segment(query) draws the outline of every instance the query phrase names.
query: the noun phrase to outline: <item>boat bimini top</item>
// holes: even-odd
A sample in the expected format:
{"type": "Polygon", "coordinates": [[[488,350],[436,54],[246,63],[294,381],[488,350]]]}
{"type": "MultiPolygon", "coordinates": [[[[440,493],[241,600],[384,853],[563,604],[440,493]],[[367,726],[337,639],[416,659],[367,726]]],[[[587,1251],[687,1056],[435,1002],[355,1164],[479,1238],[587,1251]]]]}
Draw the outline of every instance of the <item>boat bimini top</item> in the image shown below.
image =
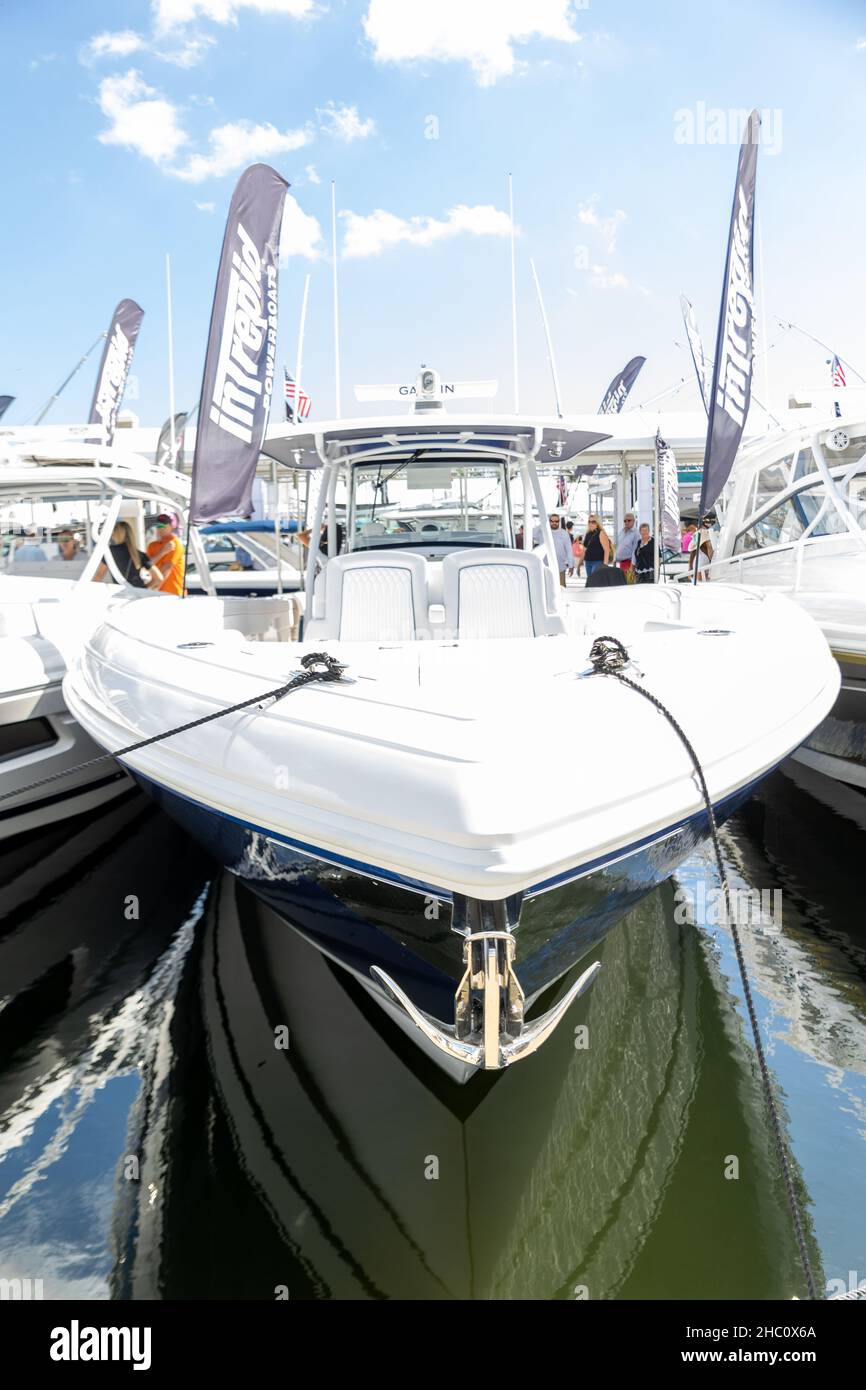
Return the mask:
{"type": "Polygon", "coordinates": [[[316,470],[317,495],[309,513],[311,526],[306,582],[308,596],[305,638],[335,637],[344,640],[398,639],[449,634],[448,615],[456,617],[456,592],[479,586],[491,592],[486,614],[497,635],[538,635],[561,630],[555,581],[558,568],[537,466],[565,467],[583,451],[611,437],[605,432],[569,428],[564,422],[510,417],[446,416],[441,408],[422,411],[416,404],[415,415],[324,423],[316,431],[283,425],[269,432],[262,451],[286,466],[316,470]],[[530,535],[534,504],[548,563],[546,571],[539,555],[516,549],[510,485],[517,475],[522,483],[526,535],[530,535]],[[398,514],[389,503],[387,487],[396,480],[410,501],[425,492],[434,499],[420,501],[414,523],[405,500],[398,514]],[[339,548],[335,494],[340,481],[345,483],[347,536],[339,548]],[[509,592],[522,600],[509,615],[509,592]],[[372,504],[360,500],[365,486],[372,494],[372,504]],[[496,509],[484,504],[497,493],[496,509]]]}

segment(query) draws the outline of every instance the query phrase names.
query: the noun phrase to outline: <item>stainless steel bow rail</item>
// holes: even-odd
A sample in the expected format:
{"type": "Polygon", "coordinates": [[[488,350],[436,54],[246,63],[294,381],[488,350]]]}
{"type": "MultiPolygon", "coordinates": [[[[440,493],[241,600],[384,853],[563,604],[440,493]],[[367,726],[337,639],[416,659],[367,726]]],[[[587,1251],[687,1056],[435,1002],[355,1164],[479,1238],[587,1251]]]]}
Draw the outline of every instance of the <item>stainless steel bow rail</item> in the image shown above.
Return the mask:
{"type": "MultiPolygon", "coordinates": [[[[631,664],[628,652],[618,638],[603,636],[595,640],[590,652],[593,673],[611,676],[649,701],[667,720],[677,734],[690,757],[705,803],[717,868],[722,890],[726,921],[730,927],[760,1072],[766,1105],[774,1137],[793,1227],[810,1299],[816,1300],[818,1296],[805,1239],[802,1219],[765,1055],[735,915],[731,910],[730,892],[712,802],[700,761],[689,739],[673,715],[660,700],[639,684],[623,674],[623,669],[631,664]]],[[[864,1296],[855,1290],[854,1298],[864,1296]]]]}
{"type": "Polygon", "coordinates": [[[0,802],[29,792],[103,762],[117,759],[167,739],[253,706],[261,708],[280,699],[313,682],[340,681],[346,668],[327,653],[310,653],[301,658],[300,664],[304,669],[283,685],[168,730],[138,741],[116,750],[99,755],[12,791],[0,794],[0,802]]]}

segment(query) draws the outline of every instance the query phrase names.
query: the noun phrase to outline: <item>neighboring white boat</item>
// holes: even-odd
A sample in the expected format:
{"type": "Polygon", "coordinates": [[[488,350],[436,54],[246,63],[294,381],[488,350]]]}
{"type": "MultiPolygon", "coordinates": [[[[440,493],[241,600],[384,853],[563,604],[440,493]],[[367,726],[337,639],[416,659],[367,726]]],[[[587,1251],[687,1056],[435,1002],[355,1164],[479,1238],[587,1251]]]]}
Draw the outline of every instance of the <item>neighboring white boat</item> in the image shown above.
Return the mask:
{"type": "Polygon", "coordinates": [[[282,701],[234,713],[130,755],[123,765],[220,860],[366,986],[407,1032],[457,1078],[508,1064],[536,1050],[595,974],[592,966],[539,1018],[530,1013],[536,1000],[571,971],[625,911],[667,876],[708,832],[706,809],[687,750],[662,714],[641,696],[593,670],[589,653],[597,636],[612,635],[628,646],[635,677],[673,712],[697,751],[720,820],[826,716],[838,692],[839,672],[815,623],[785,598],[719,585],[562,590],[536,466],[574,457],[601,436],[550,420],[425,413],[272,430],[264,451],[295,468],[301,455],[323,474],[311,536],[318,538],[326,513],[329,560],[310,546],[304,641],[288,646],[290,599],[251,600],[242,614],[218,599],[113,605],[64,683],[70,709],[98,744],[111,751],[283,685],[313,652],[329,652],[346,668],[339,683],[311,684],[282,701]],[[361,491],[400,473],[414,491],[453,492],[453,522],[436,532],[371,534],[354,506],[361,491]],[[514,476],[539,513],[547,558],[514,548],[511,495],[514,476]],[[467,523],[471,482],[498,492],[502,529],[472,530],[467,523]],[[333,507],[345,486],[347,546],[338,557],[333,507]],[[267,606],[255,635],[276,640],[248,640],[259,602],[267,606]],[[582,748],[578,766],[565,765],[563,749],[582,748]]]}
{"type": "Polygon", "coordinates": [[[22,787],[21,795],[0,802],[0,840],[49,822],[92,809],[130,787],[129,779],[120,768],[100,762],[32,793],[22,790],[33,782],[72,769],[100,752],[67,711],[60,688],[66,669],[111,605],[134,593],[113,566],[108,544],[117,519],[130,520],[143,548],[144,507],[182,512],[188,506],[190,479],[125,452],[74,439],[64,442],[54,430],[49,440],[35,439],[27,449],[22,442],[0,459],[0,510],[19,533],[29,523],[50,533],[76,516],[87,533],[85,550],[71,559],[63,559],[52,541],[9,535],[7,552],[0,559],[0,788],[5,794],[22,787]],[[90,582],[104,557],[118,582],[114,585],[90,582]]]}
{"type": "Polygon", "coordinates": [[[710,571],[711,579],[746,583],[790,596],[820,625],[840,666],[842,680],[839,698],[831,713],[793,755],[799,762],[844,782],[866,789],[866,423],[844,423],[838,419],[773,435],[772,440],[742,452],[726,490],[724,522],[710,571]]]}

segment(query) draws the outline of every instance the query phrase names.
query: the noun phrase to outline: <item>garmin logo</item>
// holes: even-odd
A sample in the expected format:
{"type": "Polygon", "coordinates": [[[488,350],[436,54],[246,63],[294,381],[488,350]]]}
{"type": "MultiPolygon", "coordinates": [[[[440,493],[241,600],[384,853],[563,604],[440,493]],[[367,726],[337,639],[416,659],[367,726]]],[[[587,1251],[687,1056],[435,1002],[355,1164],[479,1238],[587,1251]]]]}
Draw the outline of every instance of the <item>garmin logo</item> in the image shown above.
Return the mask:
{"type": "Polygon", "coordinates": [[[69,1327],[55,1327],[51,1333],[50,1358],[56,1361],[116,1361],[133,1362],[133,1370],[148,1370],[151,1365],[151,1329],[138,1327],[130,1328],[80,1326],[78,1320],[73,1319],[69,1327]]]}
{"type": "Polygon", "coordinates": [[[749,253],[751,222],[748,203],[742,185],[737,185],[737,211],[732,240],[730,274],[725,311],[725,320],[716,399],[716,403],[739,428],[744,425],[748,402],[752,367],[751,352],[751,335],[753,312],[753,291],[749,261],[749,253]]]}
{"type": "Polygon", "coordinates": [[[114,331],[108,345],[95,401],[94,410],[102,424],[110,428],[121,397],[132,353],[131,344],[119,324],[115,324],[114,331]]]}
{"type": "MultiPolygon", "coordinates": [[[[417,384],[410,385],[399,385],[398,392],[400,396],[410,397],[418,395],[417,384]]],[[[439,390],[441,395],[455,394],[455,384],[451,383],[440,383],[439,390]]]]}
{"type": "Polygon", "coordinates": [[[277,274],[275,266],[269,264],[263,277],[262,261],[256,246],[240,221],[236,229],[238,247],[233,253],[210,414],[213,423],[246,444],[253,443],[257,408],[263,425],[267,419],[273,390],[277,326],[277,274]],[[264,372],[260,365],[264,350],[264,372]]]}

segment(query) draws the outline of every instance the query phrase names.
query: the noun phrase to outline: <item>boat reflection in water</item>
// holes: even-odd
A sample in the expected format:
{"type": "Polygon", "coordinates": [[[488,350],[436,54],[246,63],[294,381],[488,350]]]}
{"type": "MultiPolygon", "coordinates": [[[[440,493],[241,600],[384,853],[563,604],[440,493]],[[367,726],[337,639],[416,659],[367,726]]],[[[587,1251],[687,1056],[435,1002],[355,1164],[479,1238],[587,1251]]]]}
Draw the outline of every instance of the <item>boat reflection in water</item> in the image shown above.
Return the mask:
{"type": "Polygon", "coordinates": [[[228,875],[208,903],[201,960],[201,1004],[214,1094],[200,1090],[198,1112],[185,1080],[165,1075],[161,1092],[186,1097],[167,1126],[154,1105],[138,1141],[144,1164],[114,1289],[120,1296],[459,1299],[662,1297],[686,1296],[779,1297],[799,1286],[796,1259],[772,1184],[760,1100],[726,1017],[697,932],[674,926],[669,890],[645,901],[599,949],[604,961],[598,987],[533,1063],[459,1087],[428,1062],[359,987],[228,875]],[[739,1184],[724,1181],[723,1159],[734,1147],[749,1177],[739,1184]],[[170,1175],[166,1206],[157,1211],[146,1194],[170,1175]],[[206,1135],[210,1172],[206,1191],[199,1177],[206,1135]]]}
{"type": "MultiPolygon", "coordinates": [[[[675,924],[672,885],[650,895],[596,949],[604,965],[593,993],[576,1003],[567,1023],[526,1066],[484,1074],[459,1087],[419,1050],[355,982],[228,874],[205,886],[212,870],[171,822],[131,796],[102,817],[70,822],[29,845],[13,840],[2,856],[0,963],[0,1274],[44,1279],[45,1297],[321,1299],[781,1298],[804,1292],[749,1047],[734,1010],[726,963],[706,932],[675,924]],[[739,1181],[724,1177],[731,1154],[739,1159],[739,1181]],[[129,898],[139,899],[139,920],[124,916],[129,898]]],[[[789,1070],[781,1079],[791,1114],[827,1088],[810,1055],[806,1090],[789,1070]]],[[[818,1180],[808,1145],[806,1172],[822,1246],[828,1221],[822,1187],[838,1183],[838,1161],[818,1180]]],[[[834,1271],[849,1250],[828,1233],[834,1271]]],[[[803,1140],[795,1125],[792,1146],[800,1159],[803,1140]]],[[[812,1248],[818,1283],[825,1274],[812,1248]]]]}
{"type": "Polygon", "coordinates": [[[0,1272],[4,1277],[42,1279],[45,1298],[105,1298],[112,1262],[109,1233],[116,1175],[126,1158],[124,1143],[129,1108],[137,1095],[148,1091],[148,1073],[191,939],[196,898],[201,898],[211,867],[202,854],[134,789],[108,807],[7,841],[0,854],[0,1272]]]}

